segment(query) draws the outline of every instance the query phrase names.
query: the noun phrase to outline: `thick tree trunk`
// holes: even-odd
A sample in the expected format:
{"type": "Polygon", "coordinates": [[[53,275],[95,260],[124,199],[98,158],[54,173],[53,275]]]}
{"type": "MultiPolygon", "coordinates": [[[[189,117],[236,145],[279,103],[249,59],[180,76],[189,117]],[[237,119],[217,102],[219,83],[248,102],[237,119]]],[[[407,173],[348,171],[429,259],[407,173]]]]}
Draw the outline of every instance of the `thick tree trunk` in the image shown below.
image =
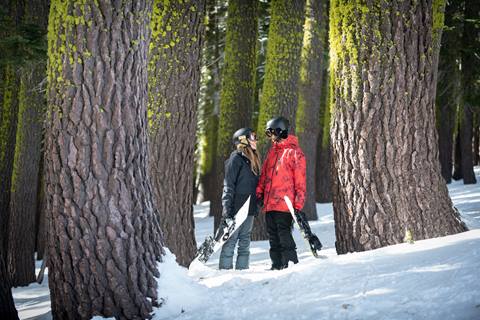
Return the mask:
{"type": "Polygon", "coordinates": [[[149,55],[149,117],[151,144],[150,164],[155,204],[159,212],[166,245],[176,256],[178,263],[187,267],[195,256],[196,250],[193,210],[194,151],[196,138],[196,115],[198,100],[201,61],[200,57],[205,1],[201,0],[190,2],[172,2],[157,0],[154,4],[152,23],[152,36],[149,55]]]}
{"type": "Polygon", "coordinates": [[[452,179],[453,161],[454,134],[456,122],[456,111],[460,101],[460,59],[461,37],[462,32],[460,15],[462,14],[462,5],[463,1],[454,0],[447,3],[445,11],[445,25],[448,26],[443,32],[441,39],[441,46],[438,73],[437,92],[436,99],[437,127],[439,139],[439,155],[442,175],[447,183],[450,183],[452,179]]]}
{"type": "Polygon", "coordinates": [[[299,96],[298,107],[296,121],[296,130],[300,145],[305,155],[307,163],[307,192],[305,204],[303,210],[309,220],[318,220],[316,208],[316,189],[315,185],[316,179],[315,173],[317,153],[317,140],[320,127],[318,126],[322,96],[321,96],[323,85],[324,55],[326,36],[327,14],[327,1],[307,1],[302,54],[302,62],[300,75],[299,96]]]}
{"type": "MultiPolygon", "coordinates": [[[[303,27],[305,19],[305,0],[272,0],[270,9],[271,15],[269,27],[265,75],[260,103],[260,110],[257,131],[259,135],[258,150],[261,156],[265,157],[270,144],[264,133],[266,122],[274,116],[285,116],[290,122],[291,128],[290,133],[295,133],[295,123],[298,100],[298,90],[303,32],[303,27]]],[[[252,240],[264,240],[268,238],[264,216],[260,216],[253,225],[252,240]]]]}
{"type": "Polygon", "coordinates": [[[425,239],[465,231],[466,227],[452,205],[445,182],[440,173],[440,165],[438,159],[438,138],[436,134],[434,108],[437,46],[443,24],[443,11],[441,3],[428,1],[406,4],[399,1],[373,1],[364,7],[351,5],[342,1],[332,1],[330,16],[331,70],[333,78],[333,99],[335,107],[331,132],[335,173],[334,182],[334,213],[336,233],[336,248],[338,253],[368,250],[402,242],[407,231],[411,233],[414,239],[425,239]]]}
{"type": "MultiPolygon", "coordinates": [[[[250,126],[254,103],[256,48],[258,25],[257,13],[258,5],[257,0],[232,0],[228,3],[227,26],[225,48],[225,58],[222,73],[222,86],[220,98],[220,110],[217,152],[217,183],[223,187],[224,163],[232,151],[232,135],[237,129],[250,126]]],[[[217,207],[221,197],[221,192],[217,192],[212,201],[214,206],[214,229],[216,230],[220,222],[222,210],[217,207]]]]}
{"type": "Polygon", "coordinates": [[[18,319],[18,315],[15,306],[11,290],[11,285],[8,276],[6,265],[4,261],[4,254],[2,249],[0,247],[0,318],[6,320],[11,320],[18,319]]]}
{"type": "MultiPolygon", "coordinates": [[[[46,65],[44,61],[30,62],[21,69],[21,78],[19,90],[19,106],[14,161],[12,175],[10,202],[10,215],[8,231],[8,239],[7,266],[13,286],[24,286],[35,281],[35,265],[34,258],[36,234],[36,216],[38,201],[38,182],[41,153],[42,131],[46,106],[45,91],[46,65]]],[[[23,21],[37,25],[42,32],[47,32],[49,2],[45,0],[36,0],[25,2],[23,21]]]]}
{"type": "Polygon", "coordinates": [[[157,213],[153,205],[148,166],[147,78],[147,56],[150,39],[149,28],[153,1],[123,1],[116,5],[104,0],[88,0],[83,3],[57,0],[51,2],[49,26],[48,101],[49,107],[46,142],[46,181],[47,211],[50,217],[48,270],[53,319],[89,319],[96,315],[121,319],[140,319],[149,318],[154,305],[158,305],[157,294],[157,263],[163,255],[163,242],[157,213]]]}

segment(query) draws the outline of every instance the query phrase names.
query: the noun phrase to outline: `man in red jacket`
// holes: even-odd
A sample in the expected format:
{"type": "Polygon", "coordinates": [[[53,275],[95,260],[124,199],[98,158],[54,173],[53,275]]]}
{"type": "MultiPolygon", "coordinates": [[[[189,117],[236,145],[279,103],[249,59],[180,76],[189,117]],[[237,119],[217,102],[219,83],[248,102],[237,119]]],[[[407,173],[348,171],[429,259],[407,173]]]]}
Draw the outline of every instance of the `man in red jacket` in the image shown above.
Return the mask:
{"type": "Polygon", "coordinates": [[[305,157],[298,144],[298,139],[294,136],[288,134],[289,124],[288,120],[282,117],[275,117],[267,122],[266,135],[272,139],[272,145],[263,164],[258,186],[256,190],[257,198],[263,201],[263,210],[266,214],[266,222],[270,245],[270,255],[273,271],[288,267],[288,261],[299,263],[296,251],[296,245],[292,236],[292,229],[293,219],[283,197],[287,195],[291,200],[295,210],[301,210],[304,206],[306,191],[306,162],[305,157]]]}

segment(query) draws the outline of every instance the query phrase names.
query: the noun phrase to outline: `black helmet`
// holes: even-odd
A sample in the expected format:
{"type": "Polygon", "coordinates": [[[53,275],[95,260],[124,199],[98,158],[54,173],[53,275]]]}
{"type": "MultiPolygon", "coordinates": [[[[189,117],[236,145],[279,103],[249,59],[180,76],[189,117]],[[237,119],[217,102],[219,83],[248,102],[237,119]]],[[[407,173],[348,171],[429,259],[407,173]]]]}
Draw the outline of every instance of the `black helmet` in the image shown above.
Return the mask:
{"type": "Polygon", "coordinates": [[[273,134],[278,137],[283,139],[287,138],[288,134],[289,126],[289,122],[286,118],[279,116],[281,117],[275,117],[269,120],[266,125],[266,132],[265,130],[266,135],[270,137],[273,134]]]}
{"type": "Polygon", "coordinates": [[[252,140],[254,140],[257,138],[252,138],[252,137],[254,134],[254,130],[250,128],[243,128],[239,129],[233,134],[232,139],[233,144],[236,145],[240,144],[242,142],[241,140],[248,138],[252,140]]]}

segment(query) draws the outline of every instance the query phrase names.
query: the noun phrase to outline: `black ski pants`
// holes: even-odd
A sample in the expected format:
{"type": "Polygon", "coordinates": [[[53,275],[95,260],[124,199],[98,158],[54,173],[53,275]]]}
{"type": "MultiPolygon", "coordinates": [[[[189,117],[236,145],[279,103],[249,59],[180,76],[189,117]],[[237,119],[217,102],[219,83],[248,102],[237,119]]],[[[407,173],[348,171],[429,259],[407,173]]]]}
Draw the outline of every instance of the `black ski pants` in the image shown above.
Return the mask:
{"type": "Polygon", "coordinates": [[[274,211],[270,211],[266,213],[266,223],[268,235],[269,235],[270,251],[269,251],[273,269],[282,269],[288,267],[288,262],[291,261],[298,264],[298,259],[296,251],[296,245],[292,235],[293,219],[290,213],[274,211]]]}

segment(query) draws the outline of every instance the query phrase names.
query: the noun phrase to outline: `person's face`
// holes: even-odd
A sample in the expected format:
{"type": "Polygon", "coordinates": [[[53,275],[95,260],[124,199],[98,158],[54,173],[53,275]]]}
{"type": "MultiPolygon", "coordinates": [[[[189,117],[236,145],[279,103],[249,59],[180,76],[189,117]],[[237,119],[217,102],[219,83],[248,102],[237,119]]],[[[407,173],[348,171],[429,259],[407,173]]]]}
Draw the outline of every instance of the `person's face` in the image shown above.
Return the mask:
{"type": "Polygon", "coordinates": [[[249,140],[249,143],[252,149],[255,150],[256,150],[257,141],[257,137],[255,133],[256,132],[252,132],[247,139],[249,140]]]}

